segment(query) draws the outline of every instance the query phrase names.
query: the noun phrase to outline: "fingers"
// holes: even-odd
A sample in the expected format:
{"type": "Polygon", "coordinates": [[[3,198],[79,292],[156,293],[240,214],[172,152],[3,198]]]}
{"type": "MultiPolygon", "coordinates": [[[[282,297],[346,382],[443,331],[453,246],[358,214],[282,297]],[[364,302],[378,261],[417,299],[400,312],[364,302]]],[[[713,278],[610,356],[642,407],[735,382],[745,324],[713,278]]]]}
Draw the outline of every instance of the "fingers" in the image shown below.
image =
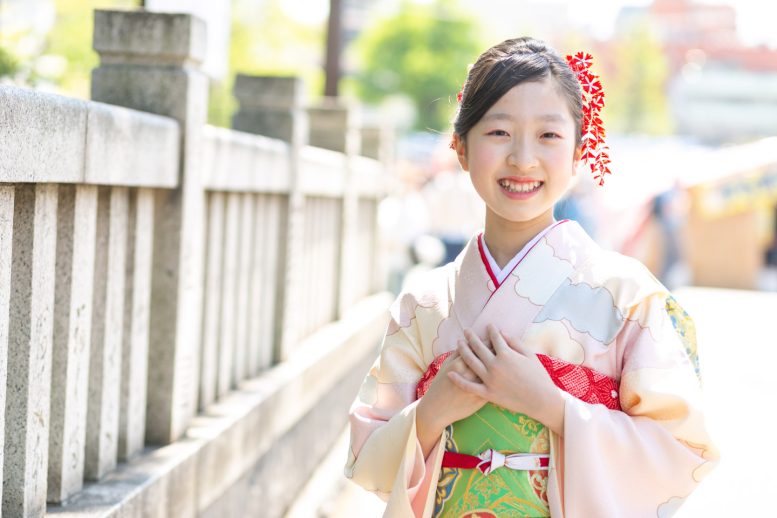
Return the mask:
{"type": "Polygon", "coordinates": [[[528,356],[527,350],[514,338],[509,336],[503,332],[500,332],[501,337],[502,337],[509,348],[523,355],[528,356]]]}
{"type": "Polygon", "coordinates": [[[459,354],[465,364],[478,378],[483,379],[487,371],[487,370],[484,364],[480,359],[472,350],[468,344],[463,340],[458,340],[457,345],[459,354]]]}
{"type": "Polygon", "coordinates": [[[490,340],[496,354],[504,353],[510,349],[503,336],[494,324],[488,324],[487,330],[490,340]]]}
{"type": "Polygon", "coordinates": [[[452,382],[460,389],[467,392],[478,396],[485,399],[487,395],[486,387],[481,383],[468,380],[460,374],[456,372],[449,372],[447,375],[452,382]]]}
{"type": "Polygon", "coordinates": [[[494,354],[480,339],[477,335],[467,328],[464,332],[466,338],[469,346],[468,348],[477,356],[484,365],[486,365],[494,358],[494,354]]]}

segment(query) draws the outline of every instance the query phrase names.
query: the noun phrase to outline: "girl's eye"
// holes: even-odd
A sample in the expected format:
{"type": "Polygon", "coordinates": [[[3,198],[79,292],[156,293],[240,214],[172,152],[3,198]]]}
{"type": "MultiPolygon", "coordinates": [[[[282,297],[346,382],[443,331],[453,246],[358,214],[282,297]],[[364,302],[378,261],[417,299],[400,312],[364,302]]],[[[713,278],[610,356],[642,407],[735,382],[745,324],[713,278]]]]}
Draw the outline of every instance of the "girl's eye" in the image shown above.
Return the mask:
{"type": "Polygon", "coordinates": [[[541,135],[542,138],[551,138],[549,139],[561,138],[559,137],[561,136],[554,132],[546,132],[541,135]]]}
{"type": "Polygon", "coordinates": [[[502,130],[492,130],[488,132],[487,135],[500,136],[509,136],[509,135],[506,131],[502,130]]]}

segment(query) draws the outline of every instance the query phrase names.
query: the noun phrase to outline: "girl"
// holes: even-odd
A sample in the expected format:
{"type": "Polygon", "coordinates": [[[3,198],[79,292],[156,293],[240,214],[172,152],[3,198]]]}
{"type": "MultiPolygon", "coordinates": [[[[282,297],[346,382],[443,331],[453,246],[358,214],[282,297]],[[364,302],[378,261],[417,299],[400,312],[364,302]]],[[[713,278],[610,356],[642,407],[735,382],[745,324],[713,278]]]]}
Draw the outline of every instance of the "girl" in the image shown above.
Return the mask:
{"type": "Polygon", "coordinates": [[[718,458],[703,426],[693,323],[665,289],[638,261],[599,248],[574,221],[553,221],[553,205],[563,196],[580,160],[588,160],[601,184],[608,171],[597,113],[602,104],[601,87],[588,70],[591,56],[579,54],[568,62],[539,40],[523,38],[504,41],[483,53],[471,69],[461,93],[452,146],[487,209],[483,234],[473,237],[455,261],[433,271],[400,295],[391,308],[391,318],[379,358],[368,374],[351,411],[351,447],[345,475],[387,499],[386,517],[485,516],[621,517],[670,516],[718,458]]]}

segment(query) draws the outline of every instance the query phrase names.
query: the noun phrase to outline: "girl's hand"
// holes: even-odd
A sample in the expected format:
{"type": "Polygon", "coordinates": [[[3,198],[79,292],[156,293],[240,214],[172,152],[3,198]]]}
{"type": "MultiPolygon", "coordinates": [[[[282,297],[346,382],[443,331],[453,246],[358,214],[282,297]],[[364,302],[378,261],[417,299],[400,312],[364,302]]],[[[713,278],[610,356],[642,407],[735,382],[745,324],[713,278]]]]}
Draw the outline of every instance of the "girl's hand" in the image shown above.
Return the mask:
{"type": "Polygon", "coordinates": [[[442,365],[440,370],[427,391],[419,402],[416,411],[416,418],[417,434],[426,458],[446,427],[456,421],[470,416],[478,410],[485,404],[486,400],[470,391],[460,388],[448,375],[454,373],[463,380],[470,382],[479,382],[478,378],[467,365],[458,353],[454,352],[442,365]]]}
{"type": "Polygon", "coordinates": [[[466,343],[460,343],[458,349],[461,358],[480,381],[469,379],[454,371],[446,374],[461,389],[514,412],[523,413],[543,423],[557,434],[563,436],[564,398],[547,373],[535,354],[525,350],[514,340],[501,334],[494,325],[488,325],[488,335],[492,349],[483,343],[480,338],[469,330],[465,330],[466,343]]]}

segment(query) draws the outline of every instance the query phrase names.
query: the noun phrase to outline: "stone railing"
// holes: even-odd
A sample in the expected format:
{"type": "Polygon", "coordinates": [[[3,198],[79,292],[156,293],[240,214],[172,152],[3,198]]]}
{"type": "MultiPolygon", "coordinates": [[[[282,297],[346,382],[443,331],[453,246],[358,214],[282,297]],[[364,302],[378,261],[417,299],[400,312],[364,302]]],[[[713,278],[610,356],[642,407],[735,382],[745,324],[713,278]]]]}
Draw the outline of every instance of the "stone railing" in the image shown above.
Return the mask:
{"type": "Polygon", "coordinates": [[[377,268],[377,206],[384,185],[382,163],[358,155],[358,136],[347,106],[304,109],[298,79],[241,77],[235,89],[242,106],[233,123],[238,131],[206,126],[207,79],[199,68],[205,51],[203,23],[188,15],[97,10],[93,45],[102,60],[92,79],[92,101],[79,101],[12,87],[0,87],[0,456],[3,515],[146,516],[280,516],[344,424],[347,406],[372,358],[385,322],[386,297],[377,268]],[[322,132],[330,139],[313,147],[322,132]]]}

